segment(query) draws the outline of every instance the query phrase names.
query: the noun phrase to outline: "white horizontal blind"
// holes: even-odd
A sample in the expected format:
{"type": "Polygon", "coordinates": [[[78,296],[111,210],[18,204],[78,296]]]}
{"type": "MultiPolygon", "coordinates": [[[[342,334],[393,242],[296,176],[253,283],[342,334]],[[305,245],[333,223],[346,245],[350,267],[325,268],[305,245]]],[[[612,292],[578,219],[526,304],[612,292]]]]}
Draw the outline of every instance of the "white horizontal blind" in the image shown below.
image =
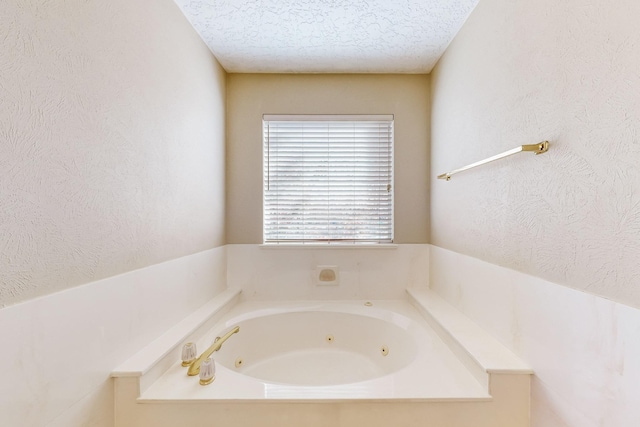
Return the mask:
{"type": "Polygon", "coordinates": [[[265,116],[263,120],[264,144],[264,243],[285,242],[393,242],[393,116],[288,116],[265,116]]]}

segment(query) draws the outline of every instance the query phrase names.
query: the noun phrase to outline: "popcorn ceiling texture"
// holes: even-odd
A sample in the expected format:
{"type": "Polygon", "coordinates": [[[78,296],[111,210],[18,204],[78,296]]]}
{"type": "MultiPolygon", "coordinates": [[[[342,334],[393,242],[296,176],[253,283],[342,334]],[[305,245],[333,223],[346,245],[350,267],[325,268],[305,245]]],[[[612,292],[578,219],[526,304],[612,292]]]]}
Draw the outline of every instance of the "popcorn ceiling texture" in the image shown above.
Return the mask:
{"type": "Polygon", "coordinates": [[[285,73],[289,72],[372,73],[424,73],[429,72],[479,0],[413,0],[399,1],[377,0],[343,0],[321,1],[295,0],[200,0],[175,0],[189,20],[228,72],[285,73]]]}
{"type": "Polygon", "coordinates": [[[100,0],[80,2],[65,1],[13,0],[0,2],[0,134],[0,307],[224,244],[224,129],[225,73],[171,0],[100,0]]]}
{"type": "Polygon", "coordinates": [[[432,169],[435,175],[523,144],[551,140],[549,152],[538,157],[525,153],[454,176],[450,182],[432,180],[432,242],[436,245],[640,308],[640,115],[640,33],[637,29],[640,1],[622,0],[613,6],[610,2],[482,0],[432,73],[432,169]]]}

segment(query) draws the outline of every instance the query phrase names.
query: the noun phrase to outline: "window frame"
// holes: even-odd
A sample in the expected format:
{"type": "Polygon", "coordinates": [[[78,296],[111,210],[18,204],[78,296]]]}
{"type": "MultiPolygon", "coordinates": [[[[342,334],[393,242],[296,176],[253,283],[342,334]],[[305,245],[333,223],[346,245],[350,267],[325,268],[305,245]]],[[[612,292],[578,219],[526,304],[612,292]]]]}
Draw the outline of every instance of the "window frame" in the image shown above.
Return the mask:
{"type": "Polygon", "coordinates": [[[351,114],[347,115],[323,114],[263,114],[262,119],[262,194],[263,198],[262,213],[262,222],[263,246],[294,245],[305,245],[324,246],[329,245],[344,246],[365,245],[370,246],[393,245],[395,238],[395,185],[394,181],[395,175],[395,114],[351,114]],[[268,240],[266,223],[267,195],[267,178],[268,158],[265,127],[265,123],[271,121],[290,121],[294,122],[317,121],[325,122],[336,121],[346,122],[369,121],[388,121],[392,125],[389,134],[389,150],[388,154],[390,171],[389,175],[390,195],[390,222],[389,229],[390,239],[292,239],[268,240]]]}

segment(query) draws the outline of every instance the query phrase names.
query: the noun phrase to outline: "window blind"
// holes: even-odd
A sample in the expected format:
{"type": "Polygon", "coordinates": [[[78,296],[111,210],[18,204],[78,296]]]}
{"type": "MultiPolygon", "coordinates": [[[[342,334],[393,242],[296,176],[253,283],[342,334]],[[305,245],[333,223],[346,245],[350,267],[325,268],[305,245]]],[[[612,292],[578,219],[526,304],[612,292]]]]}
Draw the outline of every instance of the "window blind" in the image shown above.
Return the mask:
{"type": "Polygon", "coordinates": [[[393,242],[393,116],[265,116],[263,118],[264,150],[264,243],[289,242],[393,242]]]}

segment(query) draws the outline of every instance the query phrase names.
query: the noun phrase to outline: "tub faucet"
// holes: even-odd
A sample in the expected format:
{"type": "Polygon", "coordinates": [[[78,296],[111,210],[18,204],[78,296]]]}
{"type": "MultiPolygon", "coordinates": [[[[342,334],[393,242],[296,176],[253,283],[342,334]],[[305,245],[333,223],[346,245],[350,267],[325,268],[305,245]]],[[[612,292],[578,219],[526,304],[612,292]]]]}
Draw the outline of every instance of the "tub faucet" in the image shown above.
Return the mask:
{"type": "Polygon", "coordinates": [[[194,362],[189,365],[188,374],[190,376],[194,376],[199,374],[200,370],[200,366],[203,361],[209,357],[210,357],[213,352],[217,351],[221,348],[223,343],[232,335],[239,332],[239,326],[235,326],[231,330],[221,337],[216,337],[213,344],[198,357],[194,362]]]}

